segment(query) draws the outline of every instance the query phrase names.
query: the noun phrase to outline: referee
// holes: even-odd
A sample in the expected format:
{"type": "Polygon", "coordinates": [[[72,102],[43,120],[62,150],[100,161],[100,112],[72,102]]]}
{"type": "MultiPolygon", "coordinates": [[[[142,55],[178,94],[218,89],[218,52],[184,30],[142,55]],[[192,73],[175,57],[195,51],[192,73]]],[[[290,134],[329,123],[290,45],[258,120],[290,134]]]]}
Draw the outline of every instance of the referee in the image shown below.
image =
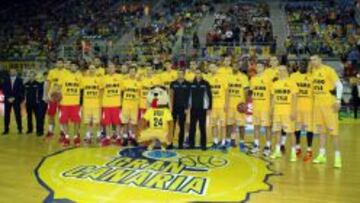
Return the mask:
{"type": "MultiPolygon", "coordinates": [[[[170,83],[170,92],[172,108],[172,114],[174,121],[174,127],[177,121],[180,129],[179,134],[178,147],[179,149],[183,149],[184,137],[184,133],[186,117],[186,113],[188,109],[189,104],[190,82],[189,82],[184,79],[185,77],[185,71],[183,70],[179,70],[178,73],[178,79],[170,83]]],[[[172,146],[172,142],[170,146],[171,148],[172,146]]]]}
{"type": "Polygon", "coordinates": [[[210,111],[212,107],[212,96],[210,87],[209,83],[205,80],[203,78],[200,70],[198,68],[195,73],[195,78],[190,87],[190,95],[189,99],[190,109],[190,124],[189,141],[190,149],[193,149],[195,147],[195,143],[196,125],[199,120],[199,125],[201,137],[201,149],[206,151],[206,143],[207,145],[206,136],[206,118],[208,111],[210,111]]]}

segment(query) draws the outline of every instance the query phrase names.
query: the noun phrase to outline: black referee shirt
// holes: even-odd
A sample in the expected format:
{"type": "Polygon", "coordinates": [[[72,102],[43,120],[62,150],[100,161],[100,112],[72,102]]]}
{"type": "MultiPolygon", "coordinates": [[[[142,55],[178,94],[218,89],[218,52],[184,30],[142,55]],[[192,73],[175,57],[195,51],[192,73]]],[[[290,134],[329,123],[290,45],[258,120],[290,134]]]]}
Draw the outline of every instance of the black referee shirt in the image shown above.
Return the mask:
{"type": "Polygon", "coordinates": [[[198,81],[195,79],[194,80],[191,84],[190,89],[190,96],[189,103],[193,109],[199,109],[210,110],[212,107],[212,95],[209,83],[205,80],[201,79],[202,80],[198,81]]]}
{"type": "Polygon", "coordinates": [[[176,80],[172,82],[171,81],[170,88],[173,92],[173,109],[187,109],[189,104],[189,100],[190,88],[191,83],[185,80],[181,82],[178,80],[176,80]]]}

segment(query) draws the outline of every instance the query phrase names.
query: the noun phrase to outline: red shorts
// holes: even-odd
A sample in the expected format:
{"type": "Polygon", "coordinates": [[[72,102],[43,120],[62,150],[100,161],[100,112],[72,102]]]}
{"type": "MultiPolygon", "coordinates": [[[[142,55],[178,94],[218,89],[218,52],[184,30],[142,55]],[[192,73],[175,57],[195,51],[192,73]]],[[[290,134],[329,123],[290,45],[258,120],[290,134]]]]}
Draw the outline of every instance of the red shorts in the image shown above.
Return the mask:
{"type": "Polygon", "coordinates": [[[54,117],[56,115],[57,111],[57,110],[59,106],[58,102],[50,101],[48,103],[47,114],[52,117],[54,117]]]}
{"type": "Polygon", "coordinates": [[[103,107],[102,110],[102,115],[101,124],[106,126],[111,125],[119,125],[121,124],[121,120],[120,118],[121,114],[121,110],[120,107],[103,107]]]}
{"type": "Polygon", "coordinates": [[[138,121],[142,120],[146,112],[146,109],[139,109],[138,114],[138,121]]]}
{"type": "Polygon", "coordinates": [[[74,105],[72,106],[60,106],[59,117],[59,122],[62,124],[66,124],[70,121],[74,123],[80,123],[81,121],[81,115],[80,106],[78,105],[74,105]]]}

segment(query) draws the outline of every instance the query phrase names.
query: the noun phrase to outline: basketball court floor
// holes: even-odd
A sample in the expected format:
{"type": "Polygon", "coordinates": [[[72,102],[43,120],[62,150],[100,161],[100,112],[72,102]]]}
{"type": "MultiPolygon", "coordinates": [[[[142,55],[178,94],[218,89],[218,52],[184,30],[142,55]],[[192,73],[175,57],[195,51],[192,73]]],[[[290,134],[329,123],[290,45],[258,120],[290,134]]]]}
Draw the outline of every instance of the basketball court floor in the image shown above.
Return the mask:
{"type": "MultiPolygon", "coordinates": [[[[47,144],[40,138],[33,135],[17,135],[13,133],[7,136],[0,136],[0,202],[127,202],[285,202],[328,202],[359,202],[360,184],[360,122],[341,122],[340,128],[343,169],[333,169],[333,158],[332,141],[328,140],[329,151],[328,163],[324,165],[315,165],[311,163],[304,163],[300,160],[295,163],[288,162],[288,154],[280,160],[273,161],[257,156],[247,155],[234,148],[226,154],[219,151],[181,150],[175,150],[164,153],[160,151],[146,151],[141,148],[121,148],[113,146],[102,148],[95,145],[87,147],[65,149],[58,144],[56,138],[47,144]]],[[[315,139],[315,151],[317,155],[318,139],[315,139]]],[[[3,117],[0,122],[1,132],[3,127],[3,117]]],[[[14,125],[11,132],[16,132],[14,125]]],[[[252,140],[250,134],[247,140],[252,140]]]]}

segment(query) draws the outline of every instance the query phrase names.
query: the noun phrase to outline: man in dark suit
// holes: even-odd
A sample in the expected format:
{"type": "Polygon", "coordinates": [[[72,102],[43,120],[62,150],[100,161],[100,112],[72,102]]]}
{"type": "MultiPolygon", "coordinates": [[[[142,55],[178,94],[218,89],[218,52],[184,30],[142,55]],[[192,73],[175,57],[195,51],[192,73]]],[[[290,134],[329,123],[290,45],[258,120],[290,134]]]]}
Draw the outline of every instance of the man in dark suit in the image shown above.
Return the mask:
{"type": "Polygon", "coordinates": [[[201,71],[197,68],[194,81],[190,84],[189,102],[190,112],[190,121],[189,144],[189,148],[192,149],[195,147],[195,142],[196,126],[199,121],[200,135],[201,149],[206,150],[207,139],[206,132],[206,118],[207,114],[211,111],[212,107],[212,96],[210,84],[205,80],[203,79],[201,71]]]}
{"type": "Polygon", "coordinates": [[[38,100],[38,96],[37,94],[40,87],[40,83],[39,82],[35,80],[36,74],[34,71],[30,71],[29,77],[28,81],[24,84],[25,88],[25,97],[26,105],[27,119],[27,123],[28,129],[26,133],[28,134],[32,134],[33,132],[33,115],[35,115],[36,121],[38,121],[39,115],[39,108],[37,108],[38,100]]]}
{"type": "Polygon", "coordinates": [[[17,73],[16,69],[12,68],[11,68],[9,72],[9,77],[6,78],[3,85],[3,91],[5,99],[4,103],[5,105],[4,130],[3,135],[7,135],[9,133],[10,117],[11,110],[13,107],[14,111],[17,125],[19,135],[20,134],[22,134],[21,110],[21,103],[23,102],[24,98],[24,86],[23,81],[18,75],[17,77],[17,73]]]}

